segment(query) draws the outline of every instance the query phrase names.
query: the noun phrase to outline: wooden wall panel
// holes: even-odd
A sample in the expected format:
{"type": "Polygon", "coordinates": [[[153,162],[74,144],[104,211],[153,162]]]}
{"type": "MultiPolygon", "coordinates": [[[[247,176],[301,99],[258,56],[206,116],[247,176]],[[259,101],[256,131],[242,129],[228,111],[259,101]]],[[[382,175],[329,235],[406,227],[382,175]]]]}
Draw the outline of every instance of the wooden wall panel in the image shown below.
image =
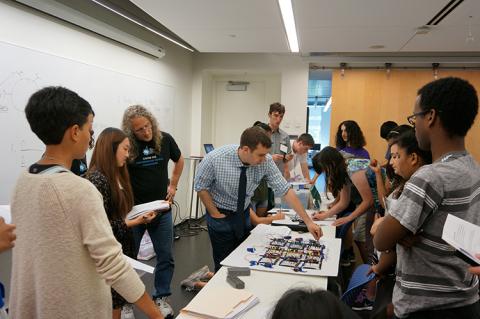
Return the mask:
{"type": "MultiPolygon", "coordinates": [[[[401,70],[393,69],[388,79],[385,70],[346,70],[343,78],[338,70],[333,71],[332,84],[332,105],[330,139],[330,145],[335,145],[335,136],[339,123],[345,120],[354,120],[360,125],[367,141],[367,149],[370,153],[372,158],[383,159],[386,148],[386,142],[380,138],[380,126],[384,121],[392,120],[400,124],[407,124],[406,117],[412,113],[417,91],[425,84],[433,80],[432,71],[428,70],[401,70]]],[[[480,114],[467,135],[466,142],[467,148],[479,162],[480,160],[480,114]]],[[[468,80],[476,89],[480,95],[480,71],[453,71],[440,69],[439,77],[456,76],[468,80]]]]}

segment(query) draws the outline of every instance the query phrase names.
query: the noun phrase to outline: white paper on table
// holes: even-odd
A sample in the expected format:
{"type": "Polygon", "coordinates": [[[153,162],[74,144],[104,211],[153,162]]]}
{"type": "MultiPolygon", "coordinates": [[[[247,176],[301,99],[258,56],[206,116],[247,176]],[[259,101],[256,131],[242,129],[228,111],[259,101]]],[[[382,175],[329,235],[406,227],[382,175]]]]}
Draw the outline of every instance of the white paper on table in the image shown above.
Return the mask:
{"type": "Polygon", "coordinates": [[[233,311],[226,316],[226,319],[230,319],[239,318],[245,313],[260,302],[257,296],[252,295],[249,299],[244,302],[241,303],[235,307],[233,311]]]}
{"type": "Polygon", "coordinates": [[[139,216],[140,215],[149,211],[164,211],[170,209],[170,204],[168,201],[162,200],[158,200],[134,206],[133,206],[132,210],[127,214],[127,219],[131,220],[139,216]]]}
{"type": "Polygon", "coordinates": [[[471,223],[461,219],[449,213],[445,222],[442,234],[442,239],[459,251],[480,265],[480,259],[475,256],[475,254],[480,253],[480,226],[471,223]]]}
{"type": "Polygon", "coordinates": [[[202,289],[197,295],[186,307],[181,310],[185,312],[198,315],[203,317],[216,318],[234,318],[235,312],[242,312],[251,308],[254,304],[258,303],[258,299],[250,292],[244,289],[236,289],[229,287],[218,287],[215,291],[206,289],[202,289]],[[221,302],[219,302],[219,296],[221,296],[221,302]]]}
{"type": "Polygon", "coordinates": [[[274,226],[263,224],[259,224],[249,233],[253,234],[262,235],[271,235],[286,236],[290,235],[291,231],[289,227],[283,226],[274,226]]]}
{"type": "Polygon", "coordinates": [[[154,270],[154,267],[150,266],[131,258],[125,255],[124,256],[133,268],[142,271],[147,272],[153,274],[154,270]]]}
{"type": "Polygon", "coordinates": [[[0,205],[0,217],[2,217],[5,221],[5,223],[10,224],[12,219],[11,216],[10,205],[0,205]]]}
{"type": "Polygon", "coordinates": [[[279,208],[272,208],[272,209],[268,211],[268,213],[273,214],[275,214],[280,212],[286,215],[291,215],[293,216],[297,214],[293,209],[279,208]]]}
{"type": "MultiPolygon", "coordinates": [[[[292,210],[293,214],[289,213],[285,213],[285,217],[282,219],[280,219],[272,221],[273,226],[274,225],[299,225],[300,223],[301,222],[292,220],[291,216],[296,216],[296,213],[292,210]]],[[[336,219],[335,216],[333,216],[321,221],[317,221],[312,219],[315,224],[319,225],[320,226],[332,226],[332,225],[336,219]]],[[[314,213],[310,211],[311,210],[307,211],[307,214],[312,218],[313,214],[314,213]]]]}

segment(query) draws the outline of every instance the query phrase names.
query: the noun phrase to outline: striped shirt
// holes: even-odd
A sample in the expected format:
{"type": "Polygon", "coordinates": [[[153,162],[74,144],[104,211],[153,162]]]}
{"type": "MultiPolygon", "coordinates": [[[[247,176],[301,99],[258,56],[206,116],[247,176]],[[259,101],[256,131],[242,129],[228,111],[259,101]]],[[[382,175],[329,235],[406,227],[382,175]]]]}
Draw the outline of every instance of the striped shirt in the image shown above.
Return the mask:
{"type": "Polygon", "coordinates": [[[250,203],[250,199],[264,176],[268,185],[280,196],[285,195],[289,189],[289,185],[275,165],[270,154],[267,154],[265,161],[258,165],[247,166],[243,164],[238,155],[238,145],[227,145],[216,149],[206,155],[204,159],[200,162],[195,179],[194,187],[195,191],[207,190],[210,194],[216,207],[223,210],[236,211],[240,175],[242,166],[246,166],[247,182],[245,208],[246,209],[250,203]]]}
{"type": "Polygon", "coordinates": [[[469,305],[478,301],[478,278],[467,271],[469,265],[454,255],[454,249],[441,239],[444,225],[447,215],[451,214],[480,226],[480,168],[472,156],[464,152],[457,152],[448,154],[430,165],[422,166],[410,179],[406,184],[402,194],[390,210],[391,215],[405,227],[413,233],[419,235],[419,241],[410,249],[397,244],[397,279],[393,295],[393,302],[396,316],[402,318],[413,312],[425,310],[436,310],[460,307],[469,305]]]}

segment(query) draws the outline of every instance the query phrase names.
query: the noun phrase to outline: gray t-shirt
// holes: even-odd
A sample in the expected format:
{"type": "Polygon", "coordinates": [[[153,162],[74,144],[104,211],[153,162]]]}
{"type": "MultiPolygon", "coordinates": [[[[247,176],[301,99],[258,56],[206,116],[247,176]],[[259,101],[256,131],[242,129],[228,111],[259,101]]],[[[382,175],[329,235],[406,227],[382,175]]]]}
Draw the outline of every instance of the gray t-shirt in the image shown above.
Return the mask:
{"type": "Polygon", "coordinates": [[[390,214],[412,233],[419,235],[419,241],[410,249],[397,244],[397,277],[393,295],[393,300],[395,315],[400,318],[404,317],[413,312],[426,310],[455,308],[469,305],[478,301],[478,278],[467,271],[469,265],[454,255],[454,249],[441,239],[443,228],[447,215],[451,214],[480,226],[480,166],[466,151],[447,154],[432,164],[423,166],[416,172],[405,185],[402,194],[390,209],[390,214]]]}
{"type": "MultiPolygon", "coordinates": [[[[284,131],[279,128],[278,131],[274,131],[271,136],[272,146],[270,152],[270,154],[280,154],[284,155],[285,153],[281,152],[280,149],[281,145],[287,146],[287,150],[286,154],[290,154],[292,150],[291,149],[291,145],[289,135],[284,131]]],[[[275,163],[279,169],[283,176],[284,168],[284,162],[275,162],[275,163]]]]}

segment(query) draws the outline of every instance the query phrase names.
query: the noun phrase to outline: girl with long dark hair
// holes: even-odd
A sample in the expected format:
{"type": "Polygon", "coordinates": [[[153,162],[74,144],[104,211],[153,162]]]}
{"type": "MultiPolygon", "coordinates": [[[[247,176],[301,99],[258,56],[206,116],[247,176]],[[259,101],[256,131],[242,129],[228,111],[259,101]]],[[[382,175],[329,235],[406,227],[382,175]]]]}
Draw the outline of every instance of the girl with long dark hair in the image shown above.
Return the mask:
{"type": "MultiPolygon", "coordinates": [[[[126,163],[129,157],[130,145],[129,139],[124,132],[116,128],[109,127],[102,131],[98,138],[93,152],[89,169],[87,173],[86,178],[92,182],[102,195],[105,209],[115,237],[122,246],[123,253],[130,257],[135,258],[133,236],[129,228],[138,225],[148,223],[155,217],[155,212],[149,212],[132,220],[126,220],[126,216],[133,206],[133,195],[126,163]]],[[[128,303],[116,291],[112,289],[113,313],[113,318],[120,318],[122,307],[128,303]]]]}
{"type": "MultiPolygon", "coordinates": [[[[328,211],[315,213],[313,218],[317,220],[322,220],[338,214],[345,213],[334,222],[334,226],[341,226],[355,221],[355,227],[354,240],[358,247],[363,261],[367,263],[367,257],[369,253],[373,252],[373,246],[368,242],[371,238],[368,236],[370,229],[371,223],[367,221],[367,212],[369,220],[373,221],[373,211],[380,206],[377,195],[375,175],[369,167],[370,161],[365,159],[345,159],[343,155],[339,150],[329,146],[322,149],[312,160],[313,167],[317,174],[325,173],[326,187],[338,199],[328,211]]],[[[343,247],[346,249],[350,247],[343,247]]]]}
{"type": "Polygon", "coordinates": [[[341,123],[338,127],[336,135],[336,148],[347,158],[351,157],[355,158],[359,158],[370,159],[369,152],[363,147],[367,144],[363,133],[360,127],[355,121],[351,120],[346,120],[341,123]]]}

